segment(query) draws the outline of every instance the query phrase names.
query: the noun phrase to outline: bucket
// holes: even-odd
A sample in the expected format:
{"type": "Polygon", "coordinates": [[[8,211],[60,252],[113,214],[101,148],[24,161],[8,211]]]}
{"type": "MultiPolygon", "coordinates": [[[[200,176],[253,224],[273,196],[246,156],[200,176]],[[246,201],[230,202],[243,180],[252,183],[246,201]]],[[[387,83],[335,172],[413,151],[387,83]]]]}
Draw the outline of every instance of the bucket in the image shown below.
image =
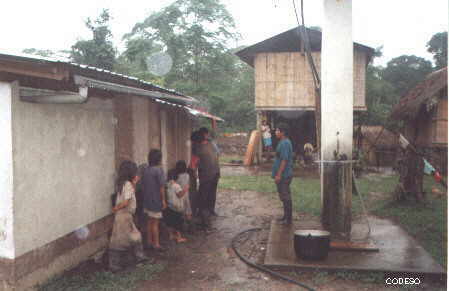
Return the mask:
{"type": "Polygon", "coordinates": [[[297,230],[294,234],[294,247],[297,258],[305,260],[323,260],[327,258],[330,247],[330,232],[326,231],[318,230],[297,230]]]}

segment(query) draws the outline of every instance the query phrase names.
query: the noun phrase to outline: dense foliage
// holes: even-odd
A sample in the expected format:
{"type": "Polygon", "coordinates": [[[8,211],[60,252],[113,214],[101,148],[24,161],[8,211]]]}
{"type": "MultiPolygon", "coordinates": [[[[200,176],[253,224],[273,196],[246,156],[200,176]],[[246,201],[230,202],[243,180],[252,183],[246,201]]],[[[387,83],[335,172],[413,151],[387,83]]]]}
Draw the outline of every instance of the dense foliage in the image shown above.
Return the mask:
{"type": "MultiPolygon", "coordinates": [[[[74,44],[69,52],[70,58],[75,62],[112,70],[129,75],[194,96],[201,101],[201,106],[227,121],[220,127],[225,130],[240,131],[255,128],[254,89],[254,70],[232,53],[243,48],[236,48],[235,43],[240,37],[235,26],[234,19],[219,0],[176,0],[170,5],[151,14],[146,18],[136,23],[131,31],[124,36],[125,48],[119,55],[112,41],[112,33],[109,27],[111,16],[106,8],[95,21],[88,18],[85,24],[92,31],[92,39],[79,41],[74,44]],[[161,67],[155,69],[154,65],[161,59],[161,67]]],[[[425,59],[412,55],[403,55],[392,59],[385,66],[368,65],[366,79],[366,97],[367,111],[355,117],[355,124],[384,125],[394,130],[399,124],[389,121],[388,117],[393,107],[401,98],[430,72],[447,65],[447,31],[434,34],[427,44],[428,51],[434,55],[435,65],[425,59]]],[[[31,48],[24,52],[45,56],[52,56],[56,54],[48,50],[42,50],[31,48]]],[[[373,57],[379,57],[383,53],[379,47],[373,57]]]]}
{"type": "Polygon", "coordinates": [[[116,50],[111,40],[112,36],[112,33],[108,25],[111,18],[107,9],[104,9],[99,17],[93,22],[89,17],[85,23],[92,33],[92,40],[81,40],[76,42],[71,49],[70,56],[73,61],[79,63],[93,66],[113,71],[116,60],[116,50]]]}

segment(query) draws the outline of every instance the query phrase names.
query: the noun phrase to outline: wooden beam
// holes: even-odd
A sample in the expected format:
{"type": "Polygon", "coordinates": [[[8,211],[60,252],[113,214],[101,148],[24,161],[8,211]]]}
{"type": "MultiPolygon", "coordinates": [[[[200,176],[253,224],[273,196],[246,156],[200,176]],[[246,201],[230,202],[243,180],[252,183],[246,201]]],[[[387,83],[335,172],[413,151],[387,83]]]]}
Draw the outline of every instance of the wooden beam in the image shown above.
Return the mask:
{"type": "Polygon", "coordinates": [[[58,80],[68,80],[69,76],[69,72],[62,64],[42,62],[40,63],[27,61],[17,60],[10,60],[0,59],[0,72],[6,72],[29,76],[51,79],[58,80]]]}

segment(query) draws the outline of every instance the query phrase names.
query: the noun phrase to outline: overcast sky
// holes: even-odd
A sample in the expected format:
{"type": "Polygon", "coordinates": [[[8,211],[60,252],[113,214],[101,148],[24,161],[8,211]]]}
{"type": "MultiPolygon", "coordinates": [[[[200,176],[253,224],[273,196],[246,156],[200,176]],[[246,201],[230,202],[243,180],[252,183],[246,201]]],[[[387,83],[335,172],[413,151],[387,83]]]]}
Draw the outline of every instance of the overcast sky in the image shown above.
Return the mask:
{"type": "MultiPolygon", "coordinates": [[[[173,0],[120,1],[114,0],[88,0],[66,1],[42,0],[38,1],[12,0],[4,0],[0,14],[0,51],[20,51],[27,48],[58,50],[69,49],[78,39],[87,39],[91,36],[84,24],[87,17],[96,18],[103,8],[109,8],[113,19],[111,26],[116,45],[123,48],[120,42],[122,34],[129,32],[135,23],[141,21],[152,12],[170,4],[173,0]]],[[[413,54],[431,60],[431,55],[426,52],[426,44],[433,34],[448,30],[448,0],[442,0],[353,0],[353,41],[375,48],[383,45],[384,56],[376,64],[384,64],[392,58],[405,54],[413,54]]],[[[234,18],[242,38],[237,45],[250,45],[295,27],[297,24],[293,8],[292,0],[222,0],[234,18]]],[[[304,0],[305,26],[322,26],[322,0],[304,0]]],[[[300,0],[296,0],[298,10],[300,0]]]]}

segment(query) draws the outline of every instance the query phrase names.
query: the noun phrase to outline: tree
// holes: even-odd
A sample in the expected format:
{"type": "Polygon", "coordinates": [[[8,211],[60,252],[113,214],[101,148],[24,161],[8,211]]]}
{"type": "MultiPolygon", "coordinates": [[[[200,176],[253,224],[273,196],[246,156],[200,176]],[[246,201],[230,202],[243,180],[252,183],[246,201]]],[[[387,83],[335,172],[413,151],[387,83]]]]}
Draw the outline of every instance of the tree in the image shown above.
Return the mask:
{"type": "Polygon", "coordinates": [[[36,55],[44,57],[51,57],[55,55],[56,54],[52,51],[47,49],[46,50],[33,48],[28,48],[21,51],[24,53],[29,54],[36,55]]]}
{"type": "Polygon", "coordinates": [[[88,40],[81,40],[76,42],[72,47],[70,56],[73,61],[77,63],[89,65],[109,70],[113,69],[115,63],[116,51],[111,40],[112,36],[111,30],[110,30],[108,25],[111,18],[107,9],[104,9],[98,18],[92,21],[89,17],[85,23],[92,33],[92,39],[88,40]]]}
{"type": "Polygon", "coordinates": [[[229,40],[235,39],[239,36],[234,32],[235,26],[233,19],[222,4],[217,0],[179,0],[160,11],[152,14],[142,22],[135,25],[131,33],[125,36],[127,43],[127,49],[125,53],[130,60],[136,55],[133,51],[133,45],[146,43],[147,48],[141,57],[145,57],[153,48],[166,51],[173,58],[173,66],[171,72],[165,76],[165,85],[177,88],[188,94],[202,95],[208,92],[209,81],[217,76],[217,73],[224,74],[217,67],[223,68],[222,56],[228,51],[226,45],[229,40]]]}
{"type": "Polygon", "coordinates": [[[427,44],[427,51],[433,54],[433,57],[435,61],[436,69],[440,69],[447,66],[447,46],[448,42],[447,35],[447,30],[446,32],[442,32],[434,34],[427,44]]]}
{"type": "Polygon", "coordinates": [[[404,95],[426,77],[432,70],[432,66],[431,62],[426,60],[423,58],[412,55],[404,55],[394,58],[387,63],[387,67],[382,71],[382,78],[392,84],[395,88],[395,95],[401,97],[404,95]]]}
{"type": "Polygon", "coordinates": [[[142,22],[136,24],[130,33],[125,36],[126,50],[119,58],[119,63],[130,72],[135,72],[140,76],[149,81],[159,81],[163,85],[200,99],[202,106],[208,108],[211,113],[221,116],[227,121],[225,125],[234,129],[245,129],[250,125],[255,126],[254,95],[253,85],[252,69],[238,59],[229,48],[240,36],[235,30],[235,25],[232,17],[219,0],[178,0],[161,10],[152,14],[142,22]],[[171,71],[162,77],[152,74],[148,70],[148,58],[154,54],[162,51],[167,53],[172,57],[173,63],[171,71]]]}

